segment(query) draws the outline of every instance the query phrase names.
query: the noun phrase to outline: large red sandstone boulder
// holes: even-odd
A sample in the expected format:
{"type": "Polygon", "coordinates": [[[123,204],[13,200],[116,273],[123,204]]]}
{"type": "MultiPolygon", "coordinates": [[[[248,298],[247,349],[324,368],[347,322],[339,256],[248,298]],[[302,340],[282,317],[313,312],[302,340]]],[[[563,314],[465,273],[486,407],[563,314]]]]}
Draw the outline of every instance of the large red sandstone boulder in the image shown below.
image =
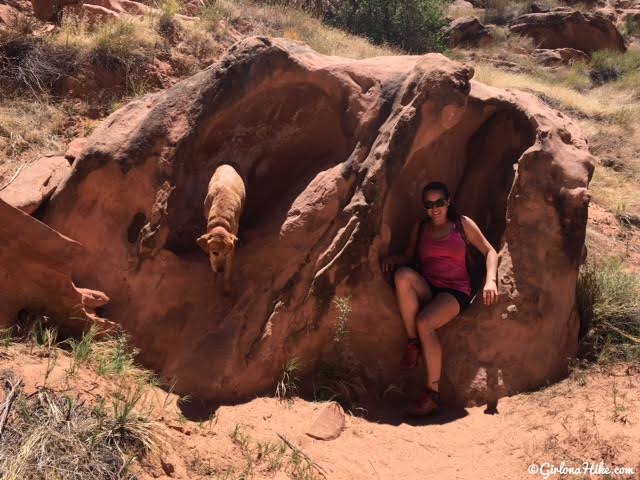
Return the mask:
{"type": "Polygon", "coordinates": [[[602,15],[594,13],[584,13],[577,11],[554,11],[545,13],[533,13],[519,16],[510,28],[511,32],[530,37],[534,40],[538,48],[548,49],[565,48],[571,48],[590,53],[598,50],[607,49],[621,51],[626,51],[624,40],[611,20],[602,15]]]}
{"type": "Polygon", "coordinates": [[[0,190],[0,199],[21,210],[28,214],[34,213],[52,194],[71,169],[69,162],[63,156],[51,156],[41,158],[20,171],[16,177],[4,189],[0,190]]]}
{"type": "Polygon", "coordinates": [[[461,211],[475,219],[499,252],[500,303],[488,308],[476,301],[465,313],[440,330],[444,350],[443,393],[459,403],[484,402],[562,377],[577,346],[579,321],[574,304],[576,280],[584,240],[589,197],[586,188],[595,164],[576,125],[529,94],[496,89],[471,81],[472,69],[436,54],[355,60],[323,56],[295,42],[259,37],[237,43],[220,62],[169,89],[134,100],[110,116],[93,133],[66,180],[51,200],[44,221],[87,247],[87,257],[75,266],[74,278],[111,296],[103,312],[131,333],[144,361],[167,380],[176,379],[176,390],[218,401],[234,401],[272,389],[287,360],[296,357],[303,375],[312,373],[324,356],[332,353],[337,313],[331,303],[336,296],[350,296],[351,313],[347,325],[348,357],[368,382],[372,396],[401,379],[398,365],[406,340],[390,280],[380,272],[380,258],[404,248],[410,228],[424,214],[419,197],[424,183],[438,179],[449,183],[461,211]],[[205,230],[203,203],[211,174],[222,162],[233,164],[246,182],[247,198],[234,259],[232,294],[226,298],[196,240],[205,230]]]}
{"type": "Polygon", "coordinates": [[[0,200],[0,328],[4,328],[13,324],[21,310],[45,314],[54,318],[57,323],[68,330],[78,332],[95,323],[105,329],[113,328],[113,324],[97,315],[95,310],[108,302],[109,298],[102,292],[84,288],[76,288],[72,280],[72,266],[84,253],[82,247],[76,242],[62,235],[36,219],[0,200]]]}
{"type": "Polygon", "coordinates": [[[487,29],[476,17],[470,16],[456,18],[447,26],[443,28],[443,35],[449,47],[464,46],[470,47],[483,45],[491,42],[491,35],[487,29]]]}

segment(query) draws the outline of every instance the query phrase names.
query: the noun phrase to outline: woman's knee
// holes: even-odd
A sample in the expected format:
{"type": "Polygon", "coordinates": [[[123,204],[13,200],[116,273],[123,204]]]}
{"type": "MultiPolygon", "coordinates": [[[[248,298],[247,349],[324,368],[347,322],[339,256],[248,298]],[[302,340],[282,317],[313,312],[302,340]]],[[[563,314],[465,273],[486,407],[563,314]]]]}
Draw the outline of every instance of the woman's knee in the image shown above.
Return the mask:
{"type": "Polygon", "coordinates": [[[415,271],[408,267],[400,267],[395,271],[394,278],[394,283],[397,288],[406,288],[412,284],[412,278],[415,274],[415,271]]]}

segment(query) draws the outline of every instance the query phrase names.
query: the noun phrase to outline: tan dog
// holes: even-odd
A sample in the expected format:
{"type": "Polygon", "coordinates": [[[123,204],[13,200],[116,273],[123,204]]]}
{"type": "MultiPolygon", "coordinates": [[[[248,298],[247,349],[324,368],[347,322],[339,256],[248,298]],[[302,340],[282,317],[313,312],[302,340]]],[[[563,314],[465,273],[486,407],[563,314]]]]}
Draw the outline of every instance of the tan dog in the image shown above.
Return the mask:
{"type": "Polygon", "coordinates": [[[207,222],[207,233],[201,236],[197,240],[198,245],[208,254],[212,270],[216,273],[224,272],[223,290],[226,295],[230,292],[231,284],[231,271],[240,218],[244,207],[245,199],[245,188],[243,180],[232,166],[224,164],[217,168],[212,176],[208,186],[208,191],[204,204],[204,211],[207,222]]]}

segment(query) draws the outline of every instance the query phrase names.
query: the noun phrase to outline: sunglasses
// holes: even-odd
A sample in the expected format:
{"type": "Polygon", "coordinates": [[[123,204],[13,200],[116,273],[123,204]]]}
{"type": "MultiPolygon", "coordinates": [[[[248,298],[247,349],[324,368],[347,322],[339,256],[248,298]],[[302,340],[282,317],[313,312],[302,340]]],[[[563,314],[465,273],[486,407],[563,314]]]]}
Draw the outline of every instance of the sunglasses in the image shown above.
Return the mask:
{"type": "Polygon", "coordinates": [[[435,208],[445,207],[447,201],[445,198],[441,198],[435,201],[424,201],[424,205],[427,210],[435,208]]]}

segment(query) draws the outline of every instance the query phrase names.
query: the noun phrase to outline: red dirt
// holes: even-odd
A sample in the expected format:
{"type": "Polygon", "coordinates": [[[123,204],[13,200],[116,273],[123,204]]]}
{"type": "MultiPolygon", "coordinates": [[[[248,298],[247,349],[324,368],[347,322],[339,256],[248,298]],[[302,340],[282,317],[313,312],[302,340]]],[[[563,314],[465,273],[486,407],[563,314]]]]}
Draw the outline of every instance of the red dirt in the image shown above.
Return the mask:
{"type": "MultiPolygon", "coordinates": [[[[609,467],[620,466],[635,467],[636,474],[613,478],[638,479],[640,470],[640,366],[619,366],[607,370],[575,371],[571,377],[543,390],[501,399],[492,415],[482,406],[444,413],[430,420],[413,423],[392,410],[376,412],[377,421],[347,415],[345,431],[334,441],[315,440],[305,434],[323,405],[297,398],[290,402],[260,397],[243,404],[219,407],[209,421],[193,421],[194,408],[179,408],[177,396],[150,386],[143,408],[151,410],[150,417],[163,423],[169,446],[149,456],[136,466],[140,479],[178,479],[235,478],[246,468],[247,458],[238,440],[244,437],[254,454],[252,472],[247,478],[290,478],[289,451],[280,472],[270,472],[265,458],[255,459],[257,442],[265,440],[280,445],[279,433],[323,468],[328,479],[421,479],[433,477],[447,479],[535,479],[526,470],[531,463],[579,465],[586,461],[602,462],[609,467]],[[237,427],[236,442],[231,438],[237,427]]],[[[69,353],[58,350],[58,358],[47,379],[47,386],[58,393],[91,400],[114,393],[119,383],[117,378],[105,378],[84,367],[71,377],[65,373],[71,362],[69,353]]],[[[24,380],[27,394],[43,386],[48,359],[37,346],[31,354],[26,345],[13,345],[0,352],[3,370],[8,370],[24,380]]],[[[302,478],[323,478],[317,475],[302,478]]]]}

